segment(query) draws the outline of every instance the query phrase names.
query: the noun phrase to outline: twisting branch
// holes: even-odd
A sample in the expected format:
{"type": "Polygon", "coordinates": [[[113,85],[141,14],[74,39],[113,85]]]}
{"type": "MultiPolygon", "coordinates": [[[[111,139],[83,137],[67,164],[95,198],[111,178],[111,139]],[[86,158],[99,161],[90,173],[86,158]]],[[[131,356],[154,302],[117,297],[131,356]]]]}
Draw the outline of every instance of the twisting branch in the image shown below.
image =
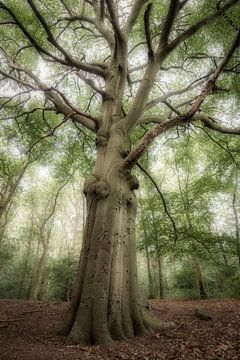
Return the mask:
{"type": "Polygon", "coordinates": [[[152,58],[154,54],[154,50],[153,50],[151,34],[150,27],[150,16],[152,7],[152,3],[148,4],[148,5],[144,14],[144,23],[145,33],[148,49],[148,57],[151,58],[152,58]]]}
{"type": "MultiPolygon", "coordinates": [[[[232,43],[227,53],[218,67],[211,76],[210,76],[201,93],[196,99],[193,103],[189,111],[184,115],[178,115],[174,117],[168,121],[159,124],[150,129],[142,139],[138,146],[134,149],[131,152],[123,161],[123,166],[130,169],[137,163],[140,158],[150,145],[157,136],[169,129],[179,125],[185,124],[194,119],[193,117],[200,107],[208,95],[212,90],[216,82],[224,67],[227,65],[240,41],[240,29],[236,34],[232,43]]],[[[217,127],[214,129],[217,130],[217,127]]],[[[240,135],[240,131],[238,134],[240,135]]]]}
{"type": "Polygon", "coordinates": [[[174,242],[176,242],[178,238],[178,234],[176,224],[170,212],[169,212],[165,198],[159,187],[154,179],[146,169],[142,167],[138,162],[137,164],[136,164],[139,168],[151,181],[155,187],[162,201],[164,208],[164,210],[169,219],[172,224],[173,229],[174,233],[174,242]]]}
{"type": "Polygon", "coordinates": [[[100,94],[103,98],[104,97],[106,96],[106,92],[98,87],[97,86],[92,79],[85,77],[82,73],[78,72],[75,74],[88,85],[96,92],[100,94]]]}

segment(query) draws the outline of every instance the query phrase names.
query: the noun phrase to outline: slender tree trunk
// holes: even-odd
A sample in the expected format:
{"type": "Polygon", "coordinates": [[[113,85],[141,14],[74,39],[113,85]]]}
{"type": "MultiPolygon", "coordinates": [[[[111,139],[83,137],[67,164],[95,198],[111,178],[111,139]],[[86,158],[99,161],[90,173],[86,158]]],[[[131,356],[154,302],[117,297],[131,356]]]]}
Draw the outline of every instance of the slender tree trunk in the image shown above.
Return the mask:
{"type": "Polygon", "coordinates": [[[236,204],[237,186],[236,186],[234,190],[232,205],[233,205],[233,209],[235,220],[235,227],[236,245],[236,250],[238,262],[239,267],[240,265],[240,224],[239,217],[236,204]]]}
{"type": "Polygon", "coordinates": [[[13,197],[14,196],[19,184],[25,173],[30,163],[28,161],[23,167],[21,171],[17,177],[15,181],[10,187],[8,192],[6,196],[0,203],[0,219],[1,219],[4,213],[10,204],[13,197]]]}
{"type": "Polygon", "coordinates": [[[198,258],[195,256],[192,257],[193,261],[195,270],[197,281],[200,297],[202,299],[207,299],[207,293],[206,289],[203,275],[201,265],[198,258]]]}
{"type": "Polygon", "coordinates": [[[28,241],[27,248],[27,250],[26,255],[22,272],[22,274],[19,286],[18,298],[21,298],[23,289],[24,287],[24,283],[26,275],[29,258],[33,237],[33,219],[31,219],[31,224],[28,241]]]}
{"type": "Polygon", "coordinates": [[[231,273],[231,272],[227,256],[221,239],[218,242],[220,249],[224,264],[225,268],[225,273],[226,277],[229,277],[231,273]]]}
{"type": "Polygon", "coordinates": [[[145,246],[145,250],[147,263],[148,283],[149,294],[148,297],[149,299],[153,299],[155,298],[154,293],[154,286],[151,267],[151,262],[149,252],[148,246],[145,246]]]}
{"type": "Polygon", "coordinates": [[[28,300],[38,300],[41,288],[42,277],[43,275],[43,271],[47,261],[48,255],[48,242],[46,242],[43,246],[42,252],[39,258],[37,253],[37,255],[36,262],[33,271],[32,275],[29,289],[28,294],[28,300]]]}
{"type": "Polygon", "coordinates": [[[158,266],[159,284],[159,295],[160,299],[164,299],[165,297],[165,281],[163,265],[163,260],[161,255],[159,255],[157,259],[158,266]]]}
{"type": "Polygon", "coordinates": [[[114,339],[122,339],[131,338],[135,335],[143,335],[160,326],[171,326],[171,324],[160,324],[148,314],[140,302],[138,288],[138,283],[135,238],[136,198],[133,190],[138,187],[138,182],[135,176],[131,175],[130,171],[121,171],[118,165],[122,160],[121,156],[124,137],[120,129],[116,128],[111,134],[106,147],[105,143],[106,139],[103,130],[97,139],[98,145],[97,150],[97,161],[95,171],[85,182],[84,188],[87,204],[87,213],[78,273],[75,283],[71,304],[68,312],[60,327],[59,332],[68,335],[68,340],[73,343],[110,345],[114,339]]]}

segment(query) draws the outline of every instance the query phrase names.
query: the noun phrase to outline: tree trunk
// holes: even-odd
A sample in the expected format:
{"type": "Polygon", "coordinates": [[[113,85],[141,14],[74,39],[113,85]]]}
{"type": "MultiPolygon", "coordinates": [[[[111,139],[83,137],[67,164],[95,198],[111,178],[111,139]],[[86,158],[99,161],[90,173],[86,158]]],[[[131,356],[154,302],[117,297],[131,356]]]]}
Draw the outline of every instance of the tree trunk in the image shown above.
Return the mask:
{"type": "Polygon", "coordinates": [[[218,244],[219,244],[220,250],[224,263],[224,273],[226,277],[229,277],[231,274],[231,270],[229,265],[228,258],[226,254],[226,252],[223,245],[222,239],[219,239],[218,244]]]}
{"type": "Polygon", "coordinates": [[[18,294],[18,298],[21,298],[22,296],[22,292],[24,288],[24,284],[27,271],[28,263],[31,250],[31,248],[33,237],[33,218],[31,218],[31,225],[29,233],[29,237],[28,239],[26,255],[25,257],[24,264],[22,272],[21,280],[20,281],[18,294]]]}
{"type": "Polygon", "coordinates": [[[157,259],[158,265],[159,281],[159,295],[160,299],[164,299],[165,297],[165,286],[163,264],[163,260],[161,255],[159,255],[157,259]]]}
{"type": "Polygon", "coordinates": [[[37,253],[36,263],[34,267],[29,289],[28,294],[28,300],[39,300],[39,296],[41,288],[42,277],[44,268],[46,264],[48,256],[48,244],[43,244],[43,249],[40,257],[39,258],[37,253]]]}
{"type": "Polygon", "coordinates": [[[239,217],[236,204],[237,188],[237,184],[234,190],[232,205],[233,205],[233,209],[235,221],[235,227],[236,245],[236,251],[238,262],[239,267],[240,265],[240,226],[239,217]]]}
{"type": "Polygon", "coordinates": [[[195,270],[197,281],[200,297],[202,299],[207,299],[207,292],[205,287],[205,283],[204,280],[201,266],[199,261],[197,257],[195,256],[194,255],[193,259],[195,270]]]}
{"type": "Polygon", "coordinates": [[[97,160],[95,173],[86,179],[84,188],[87,204],[87,213],[78,273],[75,283],[72,299],[68,313],[60,325],[59,332],[68,336],[68,341],[72,343],[110,345],[114,339],[122,339],[131,338],[135,335],[143,335],[155,328],[170,326],[173,324],[160,324],[146,312],[140,302],[138,290],[138,284],[135,237],[136,198],[133,190],[138,187],[138,182],[135,176],[130,175],[130,171],[122,171],[118,165],[121,161],[123,138],[119,128],[116,132],[111,134],[106,146],[104,146],[105,136],[102,132],[97,139],[97,160]]]}
{"type": "Polygon", "coordinates": [[[148,296],[149,299],[153,299],[155,298],[154,293],[154,287],[152,274],[151,265],[150,257],[149,253],[148,246],[145,246],[146,257],[147,263],[148,282],[149,295],[148,296]]]}
{"type": "Polygon", "coordinates": [[[28,161],[23,167],[13,183],[9,188],[5,198],[0,201],[0,219],[1,219],[4,213],[11,202],[12,199],[15,194],[19,184],[23,177],[30,163],[28,161]]]}

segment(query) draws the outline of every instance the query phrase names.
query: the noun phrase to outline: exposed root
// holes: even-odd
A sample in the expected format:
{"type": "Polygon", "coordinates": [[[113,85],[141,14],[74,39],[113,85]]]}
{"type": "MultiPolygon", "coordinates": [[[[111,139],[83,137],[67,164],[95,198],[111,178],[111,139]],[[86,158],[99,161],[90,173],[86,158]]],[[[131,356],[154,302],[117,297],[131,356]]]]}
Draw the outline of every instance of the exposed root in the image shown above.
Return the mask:
{"type": "Polygon", "coordinates": [[[149,328],[153,331],[163,331],[172,329],[177,325],[173,322],[170,322],[162,321],[148,313],[146,310],[144,313],[144,325],[148,328],[149,328]]]}

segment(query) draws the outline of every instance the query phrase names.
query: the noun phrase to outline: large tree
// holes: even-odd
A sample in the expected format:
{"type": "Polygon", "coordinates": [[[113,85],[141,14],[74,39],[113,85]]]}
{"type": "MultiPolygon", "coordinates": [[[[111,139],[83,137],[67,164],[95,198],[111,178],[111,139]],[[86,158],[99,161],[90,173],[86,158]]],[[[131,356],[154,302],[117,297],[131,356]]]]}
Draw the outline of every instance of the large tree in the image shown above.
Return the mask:
{"type": "Polygon", "coordinates": [[[1,76],[4,92],[1,102],[4,120],[9,119],[22,123],[20,129],[28,124],[29,117],[34,128],[34,114],[41,113],[46,124],[39,140],[32,143],[32,147],[38,146],[39,141],[54,135],[59,127],[69,122],[80,129],[80,135],[91,141],[91,132],[96,135],[96,161],[94,170],[85,182],[84,191],[87,201],[87,216],[78,272],[70,308],[61,329],[73,343],[109,344],[114,339],[132,338],[135,334],[145,334],[157,328],[172,324],[160,324],[148,315],[141,306],[138,292],[135,239],[136,197],[134,191],[139,186],[137,178],[131,173],[134,167],[156,137],[169,129],[187,125],[197,121],[216,131],[232,134],[240,134],[240,128],[219,121],[212,117],[210,106],[206,106],[206,112],[202,111],[203,104],[207,97],[221,94],[224,89],[216,83],[220,75],[224,70],[223,84],[230,87],[240,70],[236,50],[240,40],[239,24],[240,0],[209,1],[177,0],[162,1],[134,0],[121,1],[109,0],[48,0],[0,0],[1,76]],[[131,137],[137,127],[144,127],[146,134],[131,148],[131,137]],[[58,121],[49,122],[46,114],[56,112],[58,121]],[[39,103],[36,107],[36,95],[39,103]]]}

